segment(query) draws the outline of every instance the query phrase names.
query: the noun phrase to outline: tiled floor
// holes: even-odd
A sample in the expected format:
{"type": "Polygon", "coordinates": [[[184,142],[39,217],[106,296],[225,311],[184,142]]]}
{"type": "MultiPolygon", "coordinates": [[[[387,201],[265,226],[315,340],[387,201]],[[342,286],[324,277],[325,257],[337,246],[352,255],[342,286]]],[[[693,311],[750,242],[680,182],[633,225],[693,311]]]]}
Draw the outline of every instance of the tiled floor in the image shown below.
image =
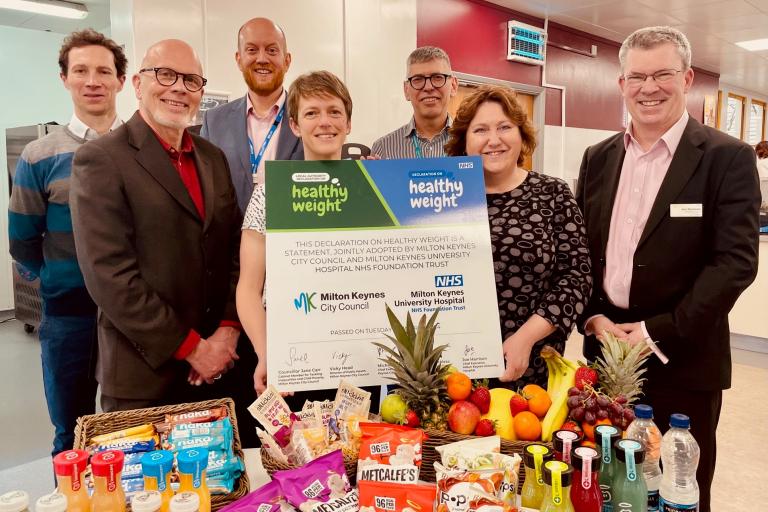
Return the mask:
{"type": "MultiPolygon", "coordinates": [[[[52,486],[51,466],[48,457],[53,430],[48,419],[42,386],[39,347],[36,336],[25,334],[19,322],[10,321],[0,324],[0,475],[0,494],[12,489],[25,488],[34,498],[50,491],[52,486]],[[35,474],[36,478],[30,481],[26,475],[35,474]]],[[[748,512],[768,509],[761,501],[757,501],[765,487],[763,480],[768,473],[768,457],[765,447],[765,440],[768,435],[768,408],[764,399],[768,393],[768,355],[734,349],[733,387],[724,393],[724,403],[718,435],[718,462],[714,481],[712,510],[719,512],[748,512]]],[[[581,338],[576,334],[569,343],[566,355],[574,359],[580,358],[581,338]]],[[[0,315],[0,321],[7,316],[0,315]]]]}

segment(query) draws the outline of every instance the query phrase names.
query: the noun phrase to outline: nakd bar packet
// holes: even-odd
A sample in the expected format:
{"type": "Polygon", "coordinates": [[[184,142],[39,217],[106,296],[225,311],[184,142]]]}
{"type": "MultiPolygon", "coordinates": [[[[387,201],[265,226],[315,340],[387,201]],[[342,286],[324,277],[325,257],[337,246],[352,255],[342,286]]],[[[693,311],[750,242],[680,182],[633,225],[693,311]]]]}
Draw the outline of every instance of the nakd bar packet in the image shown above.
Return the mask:
{"type": "Polygon", "coordinates": [[[436,495],[436,486],[432,484],[403,484],[384,482],[362,481],[358,483],[359,493],[360,512],[432,512],[436,495]]]}
{"type": "Polygon", "coordinates": [[[370,480],[383,482],[406,483],[414,484],[418,482],[419,472],[422,456],[423,431],[403,426],[384,423],[361,423],[360,428],[363,435],[358,458],[357,481],[370,480]]]}
{"type": "Polygon", "coordinates": [[[107,441],[102,444],[91,445],[91,450],[95,453],[107,450],[119,450],[125,453],[133,453],[151,451],[155,449],[159,444],[159,436],[146,434],[144,435],[107,441]]]}
{"type": "Polygon", "coordinates": [[[337,450],[314,460],[304,466],[295,469],[275,472],[272,479],[277,481],[289,503],[303,512],[358,512],[358,502],[357,491],[353,491],[346,474],[342,452],[337,450]]]}
{"type": "Polygon", "coordinates": [[[165,414],[165,421],[172,424],[185,423],[195,423],[210,422],[221,419],[228,416],[228,412],[226,406],[221,406],[199,411],[195,411],[177,414],[165,414]]]}
{"type": "Polygon", "coordinates": [[[270,482],[246,495],[242,498],[230,504],[219,510],[219,512],[285,512],[295,510],[285,499],[279,485],[275,480],[270,482]]]}
{"type": "Polygon", "coordinates": [[[293,422],[291,418],[292,413],[288,405],[277,390],[270,384],[265,392],[260,395],[248,408],[252,416],[259,421],[269,434],[276,438],[283,447],[289,440],[288,433],[293,422]]]}
{"type": "Polygon", "coordinates": [[[470,500],[487,495],[498,497],[502,489],[504,481],[504,470],[481,470],[471,471],[446,469],[438,462],[434,463],[437,485],[437,506],[446,505],[438,510],[442,512],[468,512],[470,500]]]}

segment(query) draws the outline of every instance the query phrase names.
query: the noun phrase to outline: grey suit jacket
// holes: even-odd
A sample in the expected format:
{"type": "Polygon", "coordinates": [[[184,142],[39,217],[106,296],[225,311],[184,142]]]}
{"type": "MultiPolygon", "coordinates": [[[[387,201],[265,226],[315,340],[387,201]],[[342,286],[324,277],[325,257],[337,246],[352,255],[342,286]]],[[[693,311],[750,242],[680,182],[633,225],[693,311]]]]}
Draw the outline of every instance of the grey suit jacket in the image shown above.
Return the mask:
{"type": "MultiPolygon", "coordinates": [[[[241,212],[245,212],[253,190],[246,120],[247,101],[245,96],[231,102],[205,112],[200,135],[221,148],[226,156],[230,169],[232,180],[241,212]]],[[[304,160],[303,144],[291,131],[288,120],[289,116],[287,110],[279,126],[279,135],[276,160],[304,160]]]]}

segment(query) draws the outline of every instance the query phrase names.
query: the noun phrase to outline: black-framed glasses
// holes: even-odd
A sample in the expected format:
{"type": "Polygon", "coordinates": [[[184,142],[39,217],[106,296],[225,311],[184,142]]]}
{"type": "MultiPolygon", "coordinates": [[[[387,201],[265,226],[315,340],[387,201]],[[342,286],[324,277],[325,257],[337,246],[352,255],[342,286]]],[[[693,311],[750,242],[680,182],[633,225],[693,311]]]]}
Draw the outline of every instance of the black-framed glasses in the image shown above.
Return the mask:
{"type": "Polygon", "coordinates": [[[660,83],[667,82],[676,76],[676,74],[682,72],[682,70],[668,69],[663,69],[651,74],[637,73],[631,73],[622,77],[628,85],[635,86],[639,86],[646,82],[648,77],[652,77],[655,82],[660,83]]]}
{"type": "Polygon", "coordinates": [[[447,81],[452,75],[440,73],[436,73],[431,75],[416,75],[406,78],[412,88],[416,90],[421,90],[425,88],[428,79],[434,89],[440,88],[445,85],[447,81]]]}
{"type": "Polygon", "coordinates": [[[145,68],[138,71],[141,72],[146,72],[150,71],[154,72],[157,82],[164,86],[171,86],[175,84],[180,76],[182,77],[182,81],[185,88],[190,92],[196,92],[203,88],[207,83],[207,79],[197,74],[187,73],[181,73],[166,67],[155,67],[151,68],[145,68]]]}

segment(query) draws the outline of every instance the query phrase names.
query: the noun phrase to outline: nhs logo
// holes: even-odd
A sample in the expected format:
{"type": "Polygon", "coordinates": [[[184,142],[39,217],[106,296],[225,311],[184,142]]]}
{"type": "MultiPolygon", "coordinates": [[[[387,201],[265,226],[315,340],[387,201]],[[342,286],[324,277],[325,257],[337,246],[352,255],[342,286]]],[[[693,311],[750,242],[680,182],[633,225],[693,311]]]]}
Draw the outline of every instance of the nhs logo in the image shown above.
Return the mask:
{"type": "Polygon", "coordinates": [[[453,275],[437,275],[434,277],[435,281],[435,285],[437,288],[448,287],[458,287],[463,286],[463,274],[455,274],[453,275]]]}
{"type": "Polygon", "coordinates": [[[473,162],[459,162],[458,164],[458,168],[461,169],[472,169],[473,167],[473,162]]]}

